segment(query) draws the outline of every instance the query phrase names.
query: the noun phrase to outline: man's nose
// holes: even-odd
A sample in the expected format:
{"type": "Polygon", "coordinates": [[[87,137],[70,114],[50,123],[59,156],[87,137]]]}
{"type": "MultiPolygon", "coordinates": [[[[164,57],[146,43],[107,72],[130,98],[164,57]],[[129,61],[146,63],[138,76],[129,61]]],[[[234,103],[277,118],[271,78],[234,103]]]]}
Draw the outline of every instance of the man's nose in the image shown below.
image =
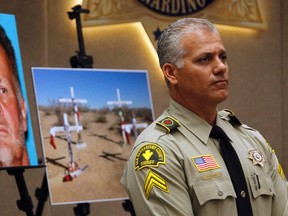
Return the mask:
{"type": "Polygon", "coordinates": [[[219,58],[216,58],[213,64],[214,64],[213,67],[213,72],[214,74],[225,73],[228,71],[228,67],[227,62],[219,58]]]}

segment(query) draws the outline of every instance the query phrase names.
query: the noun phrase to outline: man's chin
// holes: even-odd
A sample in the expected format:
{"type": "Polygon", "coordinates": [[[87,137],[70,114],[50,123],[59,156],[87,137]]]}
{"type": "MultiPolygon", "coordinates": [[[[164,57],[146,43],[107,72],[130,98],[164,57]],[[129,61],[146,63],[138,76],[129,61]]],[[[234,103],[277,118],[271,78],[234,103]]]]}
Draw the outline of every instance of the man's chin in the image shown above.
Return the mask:
{"type": "Polygon", "coordinates": [[[1,159],[0,163],[0,167],[6,168],[7,166],[7,168],[10,167],[17,166],[15,165],[11,162],[3,161],[1,159]]]}
{"type": "Polygon", "coordinates": [[[6,146],[5,147],[1,146],[0,149],[0,161],[1,167],[8,167],[13,166],[13,155],[10,149],[6,146]]]}
{"type": "Polygon", "coordinates": [[[12,165],[10,164],[5,163],[1,161],[0,162],[0,167],[6,168],[7,167],[12,167],[12,165]]]}
{"type": "Polygon", "coordinates": [[[228,94],[220,94],[222,95],[218,95],[215,100],[217,104],[219,104],[223,102],[228,98],[228,94]]]}

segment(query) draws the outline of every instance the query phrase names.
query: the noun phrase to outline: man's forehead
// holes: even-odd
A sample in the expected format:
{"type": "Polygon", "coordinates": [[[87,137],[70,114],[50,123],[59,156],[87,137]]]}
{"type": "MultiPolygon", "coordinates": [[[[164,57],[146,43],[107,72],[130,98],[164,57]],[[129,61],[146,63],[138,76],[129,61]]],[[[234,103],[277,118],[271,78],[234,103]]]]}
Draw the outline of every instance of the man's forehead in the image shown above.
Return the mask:
{"type": "Polygon", "coordinates": [[[182,41],[188,41],[186,40],[196,41],[200,41],[210,39],[217,40],[221,40],[222,42],[222,38],[221,36],[218,32],[214,32],[210,30],[204,29],[198,29],[194,31],[194,30],[189,31],[189,30],[182,34],[182,41]]]}
{"type": "Polygon", "coordinates": [[[210,34],[192,33],[190,34],[185,36],[182,41],[182,46],[183,44],[184,49],[187,49],[187,51],[192,50],[196,50],[199,52],[215,52],[215,50],[222,52],[226,52],[221,36],[218,34],[210,34]]]}
{"type": "Polygon", "coordinates": [[[7,55],[3,47],[0,44],[0,79],[1,83],[7,82],[12,79],[13,79],[13,76],[12,67],[7,55]]]}
{"type": "Polygon", "coordinates": [[[9,64],[8,56],[2,44],[0,44],[0,62],[2,67],[2,64],[5,65],[9,64]]]}

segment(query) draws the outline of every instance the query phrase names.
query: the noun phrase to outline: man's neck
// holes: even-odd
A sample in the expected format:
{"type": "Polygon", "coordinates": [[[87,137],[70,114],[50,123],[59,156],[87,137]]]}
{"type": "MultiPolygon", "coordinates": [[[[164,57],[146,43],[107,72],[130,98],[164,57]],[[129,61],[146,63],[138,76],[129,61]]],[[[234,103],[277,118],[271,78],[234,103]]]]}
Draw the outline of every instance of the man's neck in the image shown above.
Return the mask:
{"type": "Polygon", "coordinates": [[[180,100],[178,100],[174,98],[171,99],[175,100],[178,103],[185,107],[187,109],[194,113],[211,125],[213,126],[215,123],[217,115],[217,105],[211,105],[200,103],[186,103],[186,101],[180,100]]]}

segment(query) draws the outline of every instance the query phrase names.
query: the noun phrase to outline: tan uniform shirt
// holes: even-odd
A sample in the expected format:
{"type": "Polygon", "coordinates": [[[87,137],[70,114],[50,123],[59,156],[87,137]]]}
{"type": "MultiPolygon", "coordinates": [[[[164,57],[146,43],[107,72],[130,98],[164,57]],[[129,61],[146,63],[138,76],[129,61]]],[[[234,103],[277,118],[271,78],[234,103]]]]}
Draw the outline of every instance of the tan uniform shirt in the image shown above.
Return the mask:
{"type": "MultiPolygon", "coordinates": [[[[219,142],[209,137],[212,127],[205,121],[171,99],[170,107],[153,123],[145,129],[137,139],[133,150],[124,170],[121,182],[125,187],[132,202],[137,216],[165,215],[180,216],[184,215],[191,216],[236,216],[237,212],[235,199],[236,197],[231,180],[219,150],[219,142]],[[161,125],[155,124],[168,116],[172,117],[163,121],[161,125]],[[180,126],[173,128],[173,126],[178,122],[180,126]]],[[[263,137],[255,130],[244,125],[232,126],[229,112],[221,111],[217,117],[216,124],[224,130],[231,140],[241,162],[247,183],[254,216],[277,216],[288,215],[287,193],[287,182],[273,149],[269,146],[263,137]]]]}

